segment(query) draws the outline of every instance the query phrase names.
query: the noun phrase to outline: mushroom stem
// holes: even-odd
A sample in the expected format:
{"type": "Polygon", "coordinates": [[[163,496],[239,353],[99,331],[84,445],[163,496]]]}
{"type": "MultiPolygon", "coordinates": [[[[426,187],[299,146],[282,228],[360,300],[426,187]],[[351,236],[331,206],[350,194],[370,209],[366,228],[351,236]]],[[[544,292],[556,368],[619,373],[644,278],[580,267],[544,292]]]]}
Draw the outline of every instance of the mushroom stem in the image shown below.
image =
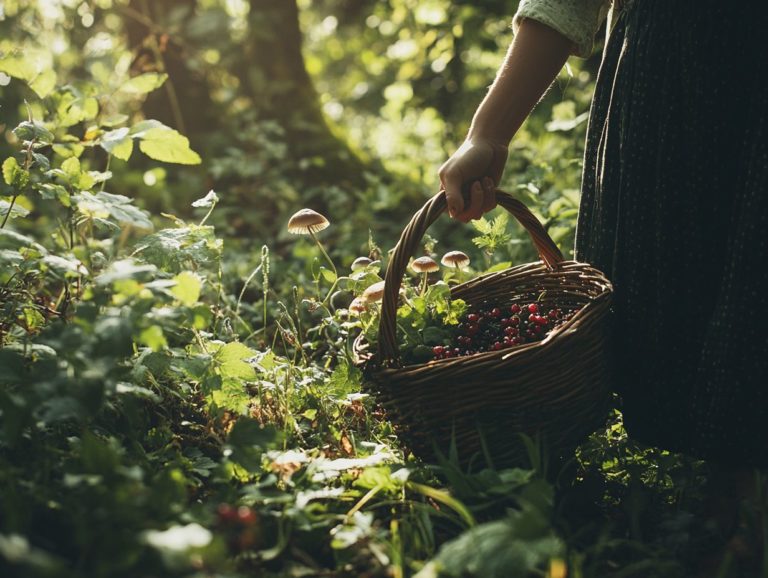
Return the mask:
{"type": "Polygon", "coordinates": [[[420,294],[422,297],[425,293],[427,288],[428,277],[428,273],[426,270],[423,274],[423,279],[420,294]]]}
{"type": "Polygon", "coordinates": [[[454,266],[455,266],[457,272],[457,276],[459,283],[463,282],[463,278],[462,271],[457,262],[454,266]]]}
{"type": "Polygon", "coordinates": [[[310,236],[315,242],[325,258],[330,265],[332,270],[334,274],[334,280],[328,292],[322,302],[324,304],[326,303],[333,292],[337,284],[338,280],[338,273],[334,264],[320,242],[315,235],[311,227],[310,227],[308,231],[310,236]]]}
{"type": "Polygon", "coordinates": [[[317,245],[327,261],[330,265],[333,271],[335,276],[338,277],[338,273],[334,264],[320,242],[315,235],[311,227],[309,229],[309,234],[314,241],[317,245]]]}

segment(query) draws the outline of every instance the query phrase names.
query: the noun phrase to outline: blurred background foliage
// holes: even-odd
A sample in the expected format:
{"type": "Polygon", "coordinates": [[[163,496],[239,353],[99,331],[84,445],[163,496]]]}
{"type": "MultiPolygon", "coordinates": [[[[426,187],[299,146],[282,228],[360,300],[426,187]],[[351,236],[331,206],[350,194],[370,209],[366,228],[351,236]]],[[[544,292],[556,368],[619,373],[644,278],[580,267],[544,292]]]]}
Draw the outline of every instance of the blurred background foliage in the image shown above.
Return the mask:
{"type": "MultiPolygon", "coordinates": [[[[40,70],[49,70],[71,83],[73,94],[99,100],[101,117],[117,112],[157,119],[187,135],[204,162],[198,167],[159,167],[111,159],[112,187],[153,211],[176,212],[209,187],[223,192],[216,224],[226,236],[242,238],[245,246],[282,242],[284,217],[303,205],[325,212],[334,222],[335,246],[364,251],[370,229],[382,246],[391,247],[408,218],[438,188],[437,169],[464,137],[475,106],[480,102],[512,38],[511,22],[516,0],[476,2],[437,0],[166,0],[158,3],[145,0],[6,0],[0,13],[0,50],[6,54],[22,48],[27,55],[34,54],[40,70]],[[168,81],[136,107],[135,100],[120,99],[119,87],[132,77],[152,72],[169,74],[168,81]],[[105,89],[101,94],[86,94],[95,85],[105,89]]],[[[521,195],[545,220],[566,253],[571,247],[586,116],[598,57],[572,61],[514,141],[503,187],[521,195]]],[[[29,113],[23,104],[28,90],[22,83],[3,83],[0,153],[8,155],[15,141],[9,130],[29,113]]],[[[84,157],[93,169],[105,170],[106,157],[93,148],[84,157]]],[[[455,223],[438,225],[439,237],[467,238],[455,223]]],[[[532,256],[526,244],[511,255],[523,260],[532,256]]],[[[84,137],[93,119],[83,118],[79,127],[84,137]]]]}

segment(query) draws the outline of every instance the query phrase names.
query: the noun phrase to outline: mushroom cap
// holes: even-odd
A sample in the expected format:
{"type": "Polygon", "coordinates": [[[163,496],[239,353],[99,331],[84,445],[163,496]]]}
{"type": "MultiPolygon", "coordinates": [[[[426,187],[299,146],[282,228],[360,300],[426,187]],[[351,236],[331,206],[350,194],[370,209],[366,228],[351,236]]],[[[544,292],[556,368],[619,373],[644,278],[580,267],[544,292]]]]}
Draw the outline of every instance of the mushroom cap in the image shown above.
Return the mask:
{"type": "Polygon", "coordinates": [[[368,302],[378,301],[382,299],[384,293],[385,285],[385,281],[381,281],[375,283],[371,285],[365,290],[361,296],[361,300],[367,303],[368,302]]]}
{"type": "Polygon", "coordinates": [[[367,309],[366,303],[359,297],[355,297],[357,298],[353,299],[348,308],[348,310],[354,314],[358,315],[363,312],[367,309]]]}
{"type": "Polygon", "coordinates": [[[354,260],[351,266],[351,271],[356,271],[364,268],[369,265],[373,262],[370,258],[362,256],[354,260]]]}
{"type": "Polygon", "coordinates": [[[305,208],[293,214],[289,220],[287,228],[290,233],[297,234],[307,234],[316,232],[324,229],[328,227],[330,223],[324,216],[311,209],[305,208]]]}
{"type": "Polygon", "coordinates": [[[418,273],[425,273],[434,272],[439,270],[439,265],[431,258],[427,256],[423,256],[413,260],[411,264],[411,268],[418,273]]]}
{"type": "Polygon", "coordinates": [[[442,256],[441,263],[443,266],[454,267],[461,269],[469,265],[470,261],[469,257],[464,253],[460,251],[451,251],[442,256]]]}

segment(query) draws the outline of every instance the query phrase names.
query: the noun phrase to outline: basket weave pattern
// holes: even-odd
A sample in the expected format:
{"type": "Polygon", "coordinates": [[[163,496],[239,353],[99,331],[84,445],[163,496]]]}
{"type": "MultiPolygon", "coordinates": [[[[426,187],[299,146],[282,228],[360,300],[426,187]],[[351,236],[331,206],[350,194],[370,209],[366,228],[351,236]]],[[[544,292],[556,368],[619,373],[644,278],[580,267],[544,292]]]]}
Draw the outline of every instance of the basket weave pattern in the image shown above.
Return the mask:
{"type": "Polygon", "coordinates": [[[445,211],[446,201],[442,192],[430,199],[405,228],[387,268],[379,332],[378,351],[373,355],[362,338],[355,342],[356,362],[365,369],[367,386],[385,408],[401,439],[419,458],[434,460],[436,449],[446,455],[452,440],[456,444],[460,460],[465,463],[485,449],[496,467],[525,464],[525,451],[519,433],[542,437],[550,453],[559,456],[571,451],[604,421],[610,398],[606,326],[612,286],[601,272],[584,263],[566,261],[543,227],[524,205],[504,192],[497,191],[497,203],[511,212],[526,229],[543,260],[484,275],[451,288],[453,297],[465,300],[471,309],[498,307],[539,299],[539,303],[580,307],[576,315],[548,334],[544,340],[511,348],[405,366],[400,365],[396,331],[397,296],[407,264],[429,226],[445,211]]]}

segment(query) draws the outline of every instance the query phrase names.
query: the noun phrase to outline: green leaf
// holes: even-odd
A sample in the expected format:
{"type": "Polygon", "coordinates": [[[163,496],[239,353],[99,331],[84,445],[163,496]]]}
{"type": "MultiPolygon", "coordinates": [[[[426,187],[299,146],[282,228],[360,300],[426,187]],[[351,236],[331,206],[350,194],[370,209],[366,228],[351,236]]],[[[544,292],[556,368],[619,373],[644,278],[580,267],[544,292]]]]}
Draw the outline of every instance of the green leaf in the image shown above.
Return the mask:
{"type": "Polygon", "coordinates": [[[128,138],[113,147],[112,151],[112,155],[119,159],[124,161],[128,161],[132,155],[133,149],[133,139],[128,138]]]}
{"type": "Polygon", "coordinates": [[[328,269],[324,267],[320,267],[320,272],[323,277],[327,282],[332,283],[337,280],[337,275],[331,270],[328,269]]]}
{"type": "Polygon", "coordinates": [[[231,430],[227,440],[227,444],[232,452],[231,459],[251,471],[257,471],[261,465],[261,456],[264,451],[276,447],[279,439],[278,431],[272,426],[263,427],[260,423],[253,419],[241,417],[235,423],[231,430]]]}
{"type": "Polygon", "coordinates": [[[54,136],[51,132],[40,123],[36,121],[23,121],[15,128],[13,130],[14,135],[22,141],[35,141],[41,143],[49,144],[53,142],[54,136]]]}
{"type": "Polygon", "coordinates": [[[29,182],[29,173],[19,165],[14,157],[9,157],[3,162],[2,169],[3,177],[6,184],[14,188],[19,194],[26,187],[29,182]]]}
{"type": "Polygon", "coordinates": [[[185,271],[173,277],[176,284],[170,291],[184,306],[193,306],[198,300],[200,295],[202,284],[200,277],[193,273],[185,271]]]}
{"type": "Polygon", "coordinates": [[[257,352],[238,342],[231,342],[221,347],[214,356],[218,366],[218,371],[223,378],[255,379],[257,371],[248,363],[244,360],[257,356],[257,352]]]}
{"type": "Polygon", "coordinates": [[[200,164],[202,159],[190,148],[188,139],[177,131],[167,127],[149,128],[142,133],[139,147],[141,151],[154,160],[172,163],[191,165],[200,164]]]}
{"type": "Polygon", "coordinates": [[[101,136],[99,144],[105,151],[122,160],[128,160],[133,150],[133,141],[130,135],[128,127],[123,127],[105,133],[101,136]]]}
{"type": "Polygon", "coordinates": [[[168,344],[161,327],[157,325],[153,325],[141,331],[138,342],[149,347],[154,351],[159,351],[167,347],[168,344]]]}
{"type": "Polygon", "coordinates": [[[153,225],[146,212],[133,205],[131,199],[122,195],[116,195],[102,191],[94,194],[84,191],[73,196],[79,212],[88,218],[103,219],[109,217],[121,225],[129,225],[143,229],[152,229],[153,225]]]}
{"type": "Polygon", "coordinates": [[[30,88],[41,98],[44,98],[53,91],[56,85],[57,79],[56,73],[52,70],[48,69],[35,76],[29,83],[30,88]]]}
{"type": "Polygon", "coordinates": [[[145,73],[129,80],[121,86],[119,90],[131,94],[143,94],[151,92],[162,86],[169,76],[164,73],[145,73]]]}
{"type": "Polygon", "coordinates": [[[0,72],[3,72],[10,76],[21,80],[27,83],[40,98],[44,98],[52,91],[56,84],[56,74],[51,68],[43,69],[44,64],[41,60],[30,57],[23,57],[7,56],[4,58],[0,59],[0,72]]]}

